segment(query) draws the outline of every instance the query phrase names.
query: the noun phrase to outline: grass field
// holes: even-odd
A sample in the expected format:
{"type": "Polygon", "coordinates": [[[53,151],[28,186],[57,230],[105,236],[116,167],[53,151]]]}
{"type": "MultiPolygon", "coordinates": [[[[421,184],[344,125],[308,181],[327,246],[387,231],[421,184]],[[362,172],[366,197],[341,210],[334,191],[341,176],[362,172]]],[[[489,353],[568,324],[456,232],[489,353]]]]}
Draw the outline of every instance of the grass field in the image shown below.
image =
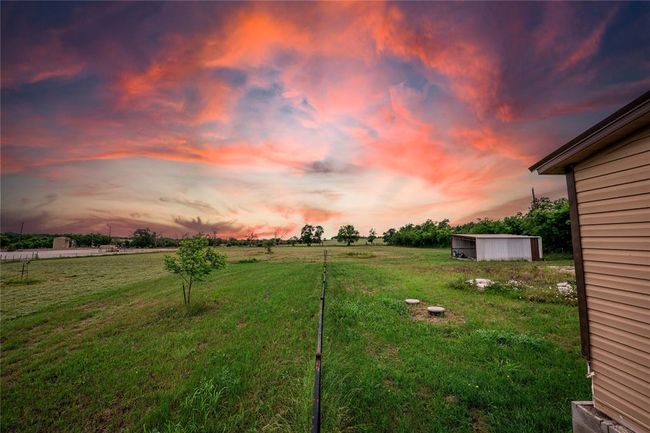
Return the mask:
{"type": "MultiPolygon", "coordinates": [[[[271,255],[258,248],[223,248],[230,265],[194,289],[192,309],[184,310],[178,280],[162,271],[162,254],[43,260],[31,264],[29,284],[18,282],[19,263],[2,264],[1,283],[1,431],[12,432],[144,431],[149,432],[305,432],[309,430],[322,258],[321,247],[277,247],[271,255]]],[[[568,265],[569,261],[490,263],[461,262],[450,259],[448,250],[356,246],[330,248],[323,367],[323,432],[569,432],[571,428],[570,401],[589,398],[589,383],[579,354],[578,310],[571,303],[548,295],[548,287],[568,277],[549,265],[568,265]],[[459,281],[473,277],[524,281],[530,285],[521,296],[503,289],[480,292],[464,287],[459,281]],[[449,308],[446,319],[432,321],[419,308],[408,309],[402,299],[411,297],[449,308]]]]}

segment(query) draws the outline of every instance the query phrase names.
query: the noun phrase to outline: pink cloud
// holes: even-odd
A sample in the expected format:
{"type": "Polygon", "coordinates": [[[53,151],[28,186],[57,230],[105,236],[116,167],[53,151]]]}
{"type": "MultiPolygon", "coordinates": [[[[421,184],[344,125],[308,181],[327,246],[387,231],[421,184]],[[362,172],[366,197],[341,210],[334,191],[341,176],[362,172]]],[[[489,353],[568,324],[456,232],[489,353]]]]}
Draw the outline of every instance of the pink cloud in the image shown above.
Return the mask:
{"type": "Polygon", "coordinates": [[[604,34],[609,24],[617,11],[615,7],[608,14],[593,30],[572,50],[567,58],[563,62],[558,65],[558,71],[564,71],[573,67],[577,64],[590,57],[597,52],[601,43],[604,34]]]}
{"type": "Polygon", "coordinates": [[[279,214],[286,219],[291,219],[292,217],[299,216],[304,224],[316,224],[325,222],[342,216],[342,213],[334,210],[301,205],[294,206],[286,205],[277,205],[269,207],[271,210],[279,214]]]}
{"type": "MultiPolygon", "coordinates": [[[[93,200],[124,201],[124,192],[145,183],[156,197],[184,198],[189,188],[197,190],[191,198],[166,202],[173,210],[153,222],[163,227],[204,227],[225,212],[229,233],[269,232],[306,222],[334,224],[339,220],[385,218],[374,203],[377,185],[394,185],[403,199],[389,218],[449,209],[452,218],[468,212],[458,206],[478,197],[489,207],[515,191],[514,180],[521,181],[528,165],[549,147],[572,133],[571,122],[581,127],[585,120],[629,99],[647,86],[648,62],[630,60],[627,69],[612,72],[612,63],[625,64],[624,53],[604,53],[613,34],[607,30],[619,21],[627,6],[600,5],[590,12],[578,4],[496,4],[488,15],[477,4],[413,3],[268,3],[167,5],[153,12],[137,4],[109,4],[87,8],[75,5],[71,20],[51,26],[45,31],[17,32],[10,47],[3,39],[2,176],[17,185],[48,180],[41,186],[54,194],[70,203],[58,210],[75,209],[95,222],[96,216],[70,185],[87,183],[83,167],[112,167],[116,187],[95,195],[93,200]],[[148,165],[167,175],[159,184],[147,185],[153,175],[148,165]],[[138,163],[139,170],[127,181],[118,174],[138,163]],[[221,199],[214,214],[203,194],[221,199]],[[268,203],[275,197],[284,197],[283,207],[268,203]],[[138,15],[137,27],[122,18],[138,15]],[[400,188],[421,188],[409,195],[400,188]],[[18,47],[6,58],[4,48],[18,47]],[[326,199],[336,197],[336,209],[326,199]]],[[[128,209],[124,213],[159,215],[158,202],[148,208],[128,209]]],[[[66,215],[59,228],[82,221],[66,215]]],[[[19,210],[39,214],[26,201],[19,210]]],[[[10,189],[20,204],[21,186],[10,189]]],[[[134,217],[124,225],[143,223],[134,217]]]]}

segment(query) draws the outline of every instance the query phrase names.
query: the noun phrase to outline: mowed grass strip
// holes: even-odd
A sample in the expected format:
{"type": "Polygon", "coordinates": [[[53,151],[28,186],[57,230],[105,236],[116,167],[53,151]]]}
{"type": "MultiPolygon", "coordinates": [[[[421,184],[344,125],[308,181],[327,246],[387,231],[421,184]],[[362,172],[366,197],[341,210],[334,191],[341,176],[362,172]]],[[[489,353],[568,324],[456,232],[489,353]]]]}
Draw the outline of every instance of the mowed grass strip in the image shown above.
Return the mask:
{"type": "MultiPolygon", "coordinates": [[[[57,303],[50,302],[59,286],[42,284],[43,302],[29,298],[31,312],[2,318],[2,362],[1,431],[136,431],[185,432],[308,431],[312,401],[313,369],[322,257],[321,247],[277,247],[271,255],[255,248],[222,248],[229,256],[230,266],[196,287],[191,311],[184,310],[177,278],[162,273],[162,255],[128,256],[131,280],[102,285],[92,284],[85,274],[69,279],[79,286],[57,303]]],[[[448,250],[424,250],[378,246],[330,247],[323,366],[323,432],[530,432],[571,430],[569,401],[588,397],[589,389],[580,355],[576,307],[557,303],[538,303],[452,288],[450,283],[464,277],[521,278],[532,284],[547,285],[563,278],[544,263],[469,263],[450,260],[448,250]],[[419,297],[426,304],[440,304],[449,308],[448,320],[433,322],[404,306],[405,297],[419,297]]],[[[71,272],[83,258],[37,262],[42,266],[56,266],[60,272],[71,272]]],[[[84,259],[95,265],[86,271],[106,272],[112,257],[84,259]]],[[[7,284],[2,284],[3,305],[7,284]]]]}

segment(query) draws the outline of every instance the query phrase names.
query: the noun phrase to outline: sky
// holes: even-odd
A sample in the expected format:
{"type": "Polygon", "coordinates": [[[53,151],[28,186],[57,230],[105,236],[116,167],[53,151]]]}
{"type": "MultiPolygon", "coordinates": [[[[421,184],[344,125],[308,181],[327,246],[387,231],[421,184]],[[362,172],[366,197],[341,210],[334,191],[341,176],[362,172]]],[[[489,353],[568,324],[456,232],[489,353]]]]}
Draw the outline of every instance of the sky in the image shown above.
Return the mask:
{"type": "Polygon", "coordinates": [[[1,230],[33,233],[106,232],[110,223],[113,235],[126,235],[144,226],[170,237],[201,232],[222,236],[293,236],[304,223],[323,226],[329,238],[341,224],[353,224],[363,234],[432,219],[460,223],[480,217],[499,217],[527,209],[531,192],[556,198],[567,195],[563,176],[540,176],[527,170],[534,162],[650,88],[650,3],[478,3],[158,3],[152,2],[16,3],[1,3],[1,230]]]}

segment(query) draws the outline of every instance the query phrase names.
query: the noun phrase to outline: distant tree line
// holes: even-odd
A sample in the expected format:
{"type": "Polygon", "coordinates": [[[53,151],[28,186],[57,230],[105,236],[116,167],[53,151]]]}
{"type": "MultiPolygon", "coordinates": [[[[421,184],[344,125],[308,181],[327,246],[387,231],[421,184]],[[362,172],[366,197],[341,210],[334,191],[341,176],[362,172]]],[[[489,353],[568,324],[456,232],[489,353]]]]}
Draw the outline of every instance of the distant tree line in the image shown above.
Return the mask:
{"type": "Polygon", "coordinates": [[[417,247],[449,247],[451,243],[451,236],[455,233],[478,234],[507,234],[541,236],[544,252],[572,252],[570,225],[569,204],[567,199],[551,200],[545,197],[533,199],[529,210],[525,213],[520,213],[500,219],[483,219],[452,227],[447,219],[437,222],[428,220],[421,224],[408,224],[398,229],[392,228],[383,233],[383,239],[386,244],[393,245],[417,247]]]}
{"type": "Polygon", "coordinates": [[[22,234],[10,232],[0,234],[0,248],[9,250],[24,249],[51,248],[55,237],[64,236],[73,239],[78,247],[86,247],[104,245],[109,243],[109,236],[97,233],[83,234],[75,234],[71,233],[63,234],[22,234]]]}
{"type": "MultiPolygon", "coordinates": [[[[436,221],[428,220],[420,224],[408,224],[396,229],[392,228],[383,233],[383,240],[385,244],[391,245],[417,247],[449,247],[453,233],[489,234],[504,233],[509,234],[542,236],[544,252],[571,252],[571,241],[569,207],[567,199],[551,200],[545,197],[533,199],[529,211],[500,219],[483,219],[456,226],[450,225],[449,220],[436,221]]],[[[180,240],[163,236],[146,228],[136,229],[130,238],[119,238],[97,233],[83,234],[20,234],[8,232],[0,234],[0,248],[9,250],[22,249],[51,248],[55,237],[64,236],[73,239],[78,247],[90,247],[110,244],[133,248],[178,247],[180,240]]],[[[323,226],[306,224],[301,229],[300,237],[294,236],[286,240],[276,237],[261,240],[252,232],[244,239],[204,236],[210,246],[234,246],[265,247],[269,253],[273,246],[284,244],[290,245],[303,244],[309,246],[313,244],[322,244],[325,238],[323,226]]],[[[342,225],[334,239],[349,246],[362,237],[353,225],[342,225]]],[[[371,229],[365,239],[371,244],[378,238],[375,229],[371,229]]]]}

